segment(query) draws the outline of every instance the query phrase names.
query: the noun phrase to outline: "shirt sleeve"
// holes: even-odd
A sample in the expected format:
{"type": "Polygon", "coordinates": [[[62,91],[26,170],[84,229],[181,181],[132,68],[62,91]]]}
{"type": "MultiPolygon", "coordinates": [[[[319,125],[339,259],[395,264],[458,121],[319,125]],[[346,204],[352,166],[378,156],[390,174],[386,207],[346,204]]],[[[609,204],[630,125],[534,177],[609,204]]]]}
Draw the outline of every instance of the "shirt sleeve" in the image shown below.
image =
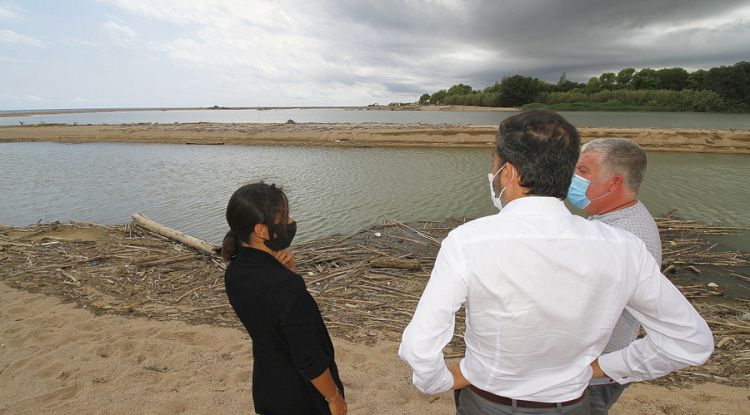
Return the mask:
{"type": "Polygon", "coordinates": [[[430,278],[418,304],[414,316],[404,332],[398,355],[413,368],[413,383],[424,394],[434,394],[447,391],[452,388],[454,380],[444,361],[443,349],[453,336],[455,323],[455,314],[467,297],[467,286],[464,273],[464,262],[462,254],[450,234],[442,243],[430,278]]]}
{"type": "Polygon", "coordinates": [[[639,281],[628,302],[626,308],[643,326],[648,335],[637,340],[624,349],[600,356],[599,363],[604,373],[620,384],[657,378],[684,367],[703,364],[710,356],[713,351],[713,336],[706,322],[679,291],[660,271],[654,259],[648,252],[644,244],[638,241],[640,247],[639,256],[641,261],[639,281]]]}
{"type": "Polygon", "coordinates": [[[320,343],[316,333],[318,322],[315,315],[318,311],[312,304],[312,299],[307,292],[302,280],[290,282],[282,294],[279,303],[280,333],[288,347],[292,363],[296,369],[305,379],[309,381],[321,375],[330,364],[328,357],[324,354],[320,347],[320,343]]]}

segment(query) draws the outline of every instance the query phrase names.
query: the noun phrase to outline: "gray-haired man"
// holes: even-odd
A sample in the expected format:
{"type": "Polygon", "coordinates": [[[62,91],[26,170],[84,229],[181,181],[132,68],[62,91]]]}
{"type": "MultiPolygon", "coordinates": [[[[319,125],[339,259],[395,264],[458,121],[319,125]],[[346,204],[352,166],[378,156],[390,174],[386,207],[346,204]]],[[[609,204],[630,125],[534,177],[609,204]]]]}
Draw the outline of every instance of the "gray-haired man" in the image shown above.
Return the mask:
{"type": "MultiPolygon", "coordinates": [[[[594,220],[628,231],[640,238],[657,263],[661,264],[661,244],[656,223],[644,205],[636,198],[646,169],[646,155],[638,144],[630,140],[620,138],[595,139],[583,146],[568,197],[572,204],[584,210],[594,220]]],[[[628,385],[621,385],[608,378],[593,379],[588,389],[590,398],[591,414],[606,414],[628,385]]],[[[636,339],[641,324],[627,310],[623,312],[603,353],[607,353],[625,348],[636,339]]]]}

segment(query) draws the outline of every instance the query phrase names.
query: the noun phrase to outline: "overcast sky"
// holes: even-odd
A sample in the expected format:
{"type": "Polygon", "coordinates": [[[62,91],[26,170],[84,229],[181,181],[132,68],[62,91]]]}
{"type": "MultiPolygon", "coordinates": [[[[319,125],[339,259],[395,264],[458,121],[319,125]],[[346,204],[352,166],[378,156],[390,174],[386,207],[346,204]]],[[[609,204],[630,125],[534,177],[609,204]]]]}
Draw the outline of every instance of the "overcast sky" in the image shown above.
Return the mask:
{"type": "Polygon", "coordinates": [[[480,90],[507,75],[525,74],[556,83],[563,71],[570,80],[582,81],[605,72],[628,68],[681,66],[691,71],[750,59],[750,1],[692,0],[578,0],[460,1],[438,0],[412,1],[301,0],[297,1],[203,0],[0,0],[0,109],[24,109],[100,107],[361,105],[417,100],[419,96],[461,82],[480,90]]]}

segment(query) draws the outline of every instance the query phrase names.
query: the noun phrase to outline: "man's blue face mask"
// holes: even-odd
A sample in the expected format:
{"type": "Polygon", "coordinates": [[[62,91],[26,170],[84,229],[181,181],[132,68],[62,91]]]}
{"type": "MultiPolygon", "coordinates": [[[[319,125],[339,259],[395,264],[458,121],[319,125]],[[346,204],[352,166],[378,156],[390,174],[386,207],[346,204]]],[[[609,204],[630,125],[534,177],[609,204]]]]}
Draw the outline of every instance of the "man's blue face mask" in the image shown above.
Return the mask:
{"type": "Polygon", "coordinates": [[[586,208],[591,203],[586,194],[587,190],[590,184],[590,180],[584,178],[576,174],[574,174],[568,191],[567,198],[574,206],[580,209],[586,208]]]}
{"type": "MultiPolygon", "coordinates": [[[[591,201],[586,194],[591,181],[574,173],[568,192],[567,199],[576,207],[580,209],[584,209],[590,205],[591,201]]],[[[593,200],[597,200],[606,196],[611,192],[606,193],[593,199],[593,200]]],[[[606,179],[612,176],[609,176],[598,179],[601,180],[606,179]]]]}

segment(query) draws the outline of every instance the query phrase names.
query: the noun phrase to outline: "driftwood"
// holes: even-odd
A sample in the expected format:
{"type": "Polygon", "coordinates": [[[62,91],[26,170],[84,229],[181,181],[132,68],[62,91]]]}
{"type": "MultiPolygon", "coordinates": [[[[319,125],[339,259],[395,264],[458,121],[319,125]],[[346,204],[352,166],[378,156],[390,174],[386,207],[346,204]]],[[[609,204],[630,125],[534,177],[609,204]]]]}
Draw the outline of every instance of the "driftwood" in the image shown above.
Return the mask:
{"type": "Polygon", "coordinates": [[[205,253],[212,255],[216,255],[219,250],[217,246],[166,226],[160,224],[152,220],[140,213],[136,213],[131,216],[137,225],[157,234],[176,241],[205,253]]]}
{"type": "Polygon", "coordinates": [[[175,264],[175,263],[192,260],[196,256],[193,254],[188,254],[179,256],[163,258],[154,260],[148,260],[138,261],[136,264],[140,267],[145,267],[165,265],[175,264]]]}
{"type": "Polygon", "coordinates": [[[408,260],[393,258],[374,258],[369,261],[369,264],[374,268],[393,268],[411,270],[420,270],[421,266],[418,261],[412,260],[408,260]]]}
{"type": "Polygon", "coordinates": [[[729,330],[714,330],[711,332],[715,335],[726,335],[739,334],[750,335],[750,329],[733,329],[729,330]]]}

